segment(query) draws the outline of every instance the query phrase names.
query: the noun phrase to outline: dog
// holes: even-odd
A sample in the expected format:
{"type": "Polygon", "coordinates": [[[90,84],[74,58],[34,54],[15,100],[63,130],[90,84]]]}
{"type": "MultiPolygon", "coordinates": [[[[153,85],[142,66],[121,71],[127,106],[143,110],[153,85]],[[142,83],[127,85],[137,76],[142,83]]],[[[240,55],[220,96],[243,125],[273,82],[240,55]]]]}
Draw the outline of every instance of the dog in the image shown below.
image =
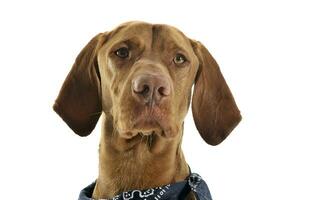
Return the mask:
{"type": "MultiPolygon", "coordinates": [[[[62,86],[53,108],[76,134],[80,136],[87,136],[92,132],[100,116],[102,116],[102,130],[99,148],[99,174],[91,194],[93,199],[111,198],[125,191],[134,191],[163,186],[186,180],[191,173],[182,151],[181,146],[184,120],[192,99],[192,112],[195,125],[203,140],[210,145],[217,145],[225,139],[241,120],[241,115],[230,90],[215,60],[203,44],[187,37],[175,27],[167,25],[135,21],[122,24],[111,31],[98,34],[84,47],[77,57],[73,66],[62,86]],[[191,90],[194,85],[193,96],[191,90]]],[[[192,199],[198,198],[191,191],[185,198],[192,199]]]]}

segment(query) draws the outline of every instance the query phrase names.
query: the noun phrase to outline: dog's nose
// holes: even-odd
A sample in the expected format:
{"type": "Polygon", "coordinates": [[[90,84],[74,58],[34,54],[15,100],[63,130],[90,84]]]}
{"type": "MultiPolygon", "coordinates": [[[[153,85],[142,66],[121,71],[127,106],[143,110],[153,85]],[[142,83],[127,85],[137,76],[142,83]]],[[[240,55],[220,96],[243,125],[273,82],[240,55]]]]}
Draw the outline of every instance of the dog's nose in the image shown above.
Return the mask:
{"type": "Polygon", "coordinates": [[[169,96],[171,91],[171,87],[167,78],[161,75],[147,74],[141,74],[134,78],[132,82],[132,90],[133,96],[137,98],[140,102],[149,104],[153,102],[159,104],[165,97],[169,96]]]}

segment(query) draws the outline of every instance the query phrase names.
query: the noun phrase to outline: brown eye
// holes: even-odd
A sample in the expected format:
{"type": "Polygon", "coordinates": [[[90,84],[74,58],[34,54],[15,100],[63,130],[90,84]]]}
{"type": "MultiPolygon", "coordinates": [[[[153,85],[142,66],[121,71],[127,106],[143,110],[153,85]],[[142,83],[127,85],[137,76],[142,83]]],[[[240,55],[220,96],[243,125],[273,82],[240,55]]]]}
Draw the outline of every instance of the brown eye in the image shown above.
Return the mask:
{"type": "Polygon", "coordinates": [[[115,51],[115,55],[116,55],[121,58],[127,58],[129,55],[129,51],[127,47],[121,47],[123,48],[119,48],[119,49],[115,51]]]}
{"type": "Polygon", "coordinates": [[[182,64],[186,62],[187,61],[185,56],[181,54],[176,54],[176,55],[173,60],[175,64],[182,64]]]}

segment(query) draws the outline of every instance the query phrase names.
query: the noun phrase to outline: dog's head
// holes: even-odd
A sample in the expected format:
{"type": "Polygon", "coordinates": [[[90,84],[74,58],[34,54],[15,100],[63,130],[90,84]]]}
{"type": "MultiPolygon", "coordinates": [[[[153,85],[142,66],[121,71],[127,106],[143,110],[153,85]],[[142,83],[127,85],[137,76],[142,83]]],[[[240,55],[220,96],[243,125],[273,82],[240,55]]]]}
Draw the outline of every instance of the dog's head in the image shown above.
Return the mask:
{"type": "Polygon", "coordinates": [[[195,124],[202,138],[209,144],[216,145],[223,141],[238,123],[241,119],[240,113],[216,62],[206,48],[200,43],[190,39],[174,27],[156,24],[154,25],[142,22],[129,22],[121,25],[112,31],[98,34],[87,44],[77,57],[75,62],[63,85],[54,105],[54,109],[72,129],[76,133],[81,136],[88,136],[94,128],[102,112],[113,118],[113,126],[120,137],[131,138],[139,133],[144,135],[157,134],[166,137],[173,137],[180,133],[184,119],[189,107],[191,98],[191,89],[194,84],[194,91],[192,101],[192,108],[195,124]]]}

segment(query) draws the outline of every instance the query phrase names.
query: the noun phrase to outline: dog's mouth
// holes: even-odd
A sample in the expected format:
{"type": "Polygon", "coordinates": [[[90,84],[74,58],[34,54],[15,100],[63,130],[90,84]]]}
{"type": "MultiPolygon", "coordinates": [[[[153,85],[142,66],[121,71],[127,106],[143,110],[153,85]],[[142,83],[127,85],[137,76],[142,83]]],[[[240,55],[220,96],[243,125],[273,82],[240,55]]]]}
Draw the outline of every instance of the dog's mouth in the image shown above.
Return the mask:
{"type": "Polygon", "coordinates": [[[167,108],[158,106],[150,107],[147,106],[143,107],[139,107],[139,109],[132,109],[135,113],[134,116],[131,111],[131,115],[123,117],[131,120],[119,120],[119,127],[118,125],[120,135],[125,138],[130,139],[138,135],[145,136],[156,135],[160,136],[167,137],[171,136],[172,132],[175,132],[174,128],[170,126],[173,124],[167,108]],[[121,122],[123,121],[126,123],[121,122]]]}
{"type": "Polygon", "coordinates": [[[132,131],[134,132],[134,135],[139,135],[143,137],[144,136],[149,136],[156,135],[163,136],[164,134],[164,130],[163,130],[159,128],[155,128],[155,129],[146,130],[144,129],[140,130],[136,130],[132,131]]]}
{"type": "Polygon", "coordinates": [[[161,109],[157,107],[154,108],[146,111],[137,116],[133,122],[132,130],[138,133],[139,134],[146,136],[153,134],[164,136],[163,135],[170,130],[170,120],[168,115],[163,113],[161,109]]]}
{"type": "Polygon", "coordinates": [[[146,121],[143,121],[139,123],[135,123],[133,127],[127,130],[124,130],[120,132],[120,135],[128,139],[129,139],[138,135],[143,136],[141,137],[147,136],[151,136],[155,135],[164,136],[165,130],[155,121],[150,122],[146,121]]]}
{"type": "Polygon", "coordinates": [[[120,135],[124,137],[129,139],[138,135],[143,136],[153,136],[151,135],[165,136],[171,132],[168,121],[166,118],[162,120],[162,119],[155,116],[151,116],[145,117],[147,116],[141,117],[137,117],[134,122],[128,129],[120,131],[120,135]]]}

